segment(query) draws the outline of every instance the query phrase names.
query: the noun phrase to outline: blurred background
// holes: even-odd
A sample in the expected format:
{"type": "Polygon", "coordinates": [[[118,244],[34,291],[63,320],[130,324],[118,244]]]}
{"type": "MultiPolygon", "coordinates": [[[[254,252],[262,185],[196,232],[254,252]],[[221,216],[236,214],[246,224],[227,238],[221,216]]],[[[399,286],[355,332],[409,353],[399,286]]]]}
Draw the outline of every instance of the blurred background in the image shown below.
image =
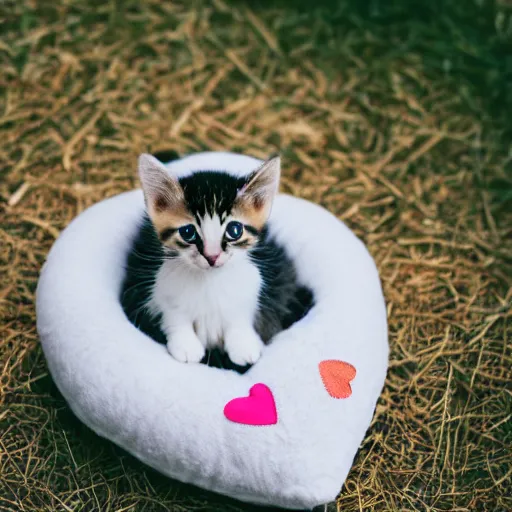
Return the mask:
{"type": "Polygon", "coordinates": [[[371,427],[337,502],[329,510],[361,511],[512,511],[512,396],[511,392],[512,342],[512,1],[502,0],[234,1],[86,1],[3,0],[0,4],[0,480],[0,510],[113,511],[258,510],[164,478],[88,430],[76,420],[51,382],[35,330],[34,295],[39,270],[52,243],[71,219],[98,200],[136,187],[136,158],[140,152],[170,150],[183,154],[204,150],[233,150],[262,158],[278,150],[283,156],[282,190],[322,204],[340,218],[364,240],[379,266],[388,305],[391,352],[389,376],[371,427]]]}

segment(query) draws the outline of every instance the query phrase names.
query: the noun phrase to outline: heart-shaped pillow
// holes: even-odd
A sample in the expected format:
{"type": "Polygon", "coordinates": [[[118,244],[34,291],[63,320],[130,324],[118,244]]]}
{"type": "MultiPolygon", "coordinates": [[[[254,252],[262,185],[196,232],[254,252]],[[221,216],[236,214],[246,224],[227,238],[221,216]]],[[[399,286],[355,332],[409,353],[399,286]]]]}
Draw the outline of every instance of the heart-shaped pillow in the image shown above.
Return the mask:
{"type": "MultiPolygon", "coordinates": [[[[316,304],[305,318],[276,336],[256,365],[243,375],[204,366],[178,363],[160,346],[128,322],[119,301],[124,265],[145,206],[140,190],[103,201],[81,214],[63,233],[52,248],[42,272],[37,291],[37,323],[43,349],[53,378],[75,414],[99,435],[108,438],[154,468],[172,477],[249,502],[292,508],[310,508],[334,499],[339,491],[369,424],[386,375],[388,349],[385,307],[377,270],[363,244],[338,220],[322,208],[302,200],[280,195],[276,200],[268,228],[295,263],[300,281],[313,290],[316,304]],[[332,363],[322,366],[321,361],[342,361],[358,371],[354,379],[348,367],[332,363]]],[[[208,168],[246,174],[260,165],[257,159],[225,153],[201,153],[169,164],[176,173],[208,168]]]]}

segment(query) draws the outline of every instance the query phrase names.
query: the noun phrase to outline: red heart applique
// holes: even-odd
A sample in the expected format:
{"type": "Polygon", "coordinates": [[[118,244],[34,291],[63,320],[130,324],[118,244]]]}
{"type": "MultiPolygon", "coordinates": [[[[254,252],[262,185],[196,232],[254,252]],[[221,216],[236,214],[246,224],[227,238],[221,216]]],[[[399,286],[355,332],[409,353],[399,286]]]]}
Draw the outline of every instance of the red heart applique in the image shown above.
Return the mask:
{"type": "Polygon", "coordinates": [[[319,363],[319,370],[324,386],[331,397],[340,399],[350,397],[352,393],[350,382],[356,377],[356,371],[355,367],[348,363],[337,360],[324,360],[319,363]]]}
{"type": "Polygon", "coordinates": [[[248,425],[256,425],[260,426],[267,425],[272,425],[277,423],[277,411],[275,401],[272,392],[265,384],[260,383],[255,385],[250,389],[248,397],[242,397],[236,398],[230,401],[225,405],[224,412],[225,417],[233,422],[248,425]]]}

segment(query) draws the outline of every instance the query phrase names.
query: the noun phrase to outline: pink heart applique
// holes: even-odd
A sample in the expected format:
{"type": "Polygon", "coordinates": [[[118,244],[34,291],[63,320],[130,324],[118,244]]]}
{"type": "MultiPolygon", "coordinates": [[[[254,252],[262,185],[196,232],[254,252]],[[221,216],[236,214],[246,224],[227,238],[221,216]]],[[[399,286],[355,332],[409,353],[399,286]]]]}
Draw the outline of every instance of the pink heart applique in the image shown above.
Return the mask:
{"type": "Polygon", "coordinates": [[[251,387],[248,397],[242,397],[236,398],[230,401],[225,405],[224,412],[225,417],[233,422],[248,425],[262,426],[265,425],[273,425],[277,423],[277,411],[275,401],[272,393],[267,385],[259,383],[251,387]]]}
{"type": "Polygon", "coordinates": [[[356,376],[356,368],[352,365],[346,362],[338,360],[324,360],[319,363],[319,369],[322,380],[327,391],[332,398],[343,399],[350,397],[352,394],[352,389],[350,383],[356,376]]]}

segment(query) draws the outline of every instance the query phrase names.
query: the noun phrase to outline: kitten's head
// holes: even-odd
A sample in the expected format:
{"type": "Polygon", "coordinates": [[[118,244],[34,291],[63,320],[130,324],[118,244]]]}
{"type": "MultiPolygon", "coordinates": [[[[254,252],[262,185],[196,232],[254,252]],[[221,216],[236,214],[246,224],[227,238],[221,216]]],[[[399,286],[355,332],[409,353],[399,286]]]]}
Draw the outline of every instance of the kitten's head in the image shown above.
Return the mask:
{"type": "Polygon", "coordinates": [[[224,172],[208,171],[196,172],[188,176],[180,178],[173,176],[169,169],[151,155],[144,154],[139,157],[139,174],[144,194],[147,210],[156,231],[166,251],[195,267],[206,269],[220,267],[233,257],[244,254],[257,243],[260,232],[269,217],[273,201],[279,187],[280,167],[280,158],[276,156],[263,163],[258,169],[244,177],[238,177],[224,172]]]}

